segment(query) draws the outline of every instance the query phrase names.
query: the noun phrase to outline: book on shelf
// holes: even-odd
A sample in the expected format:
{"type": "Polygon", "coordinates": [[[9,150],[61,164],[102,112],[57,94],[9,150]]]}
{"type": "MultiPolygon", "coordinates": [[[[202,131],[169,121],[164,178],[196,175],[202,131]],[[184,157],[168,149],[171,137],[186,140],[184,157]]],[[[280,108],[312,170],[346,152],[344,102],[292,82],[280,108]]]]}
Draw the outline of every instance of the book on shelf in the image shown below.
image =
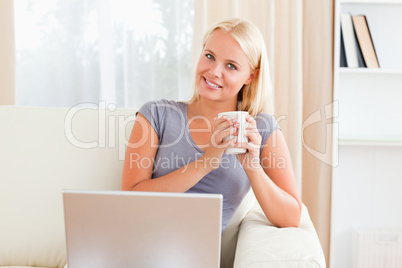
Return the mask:
{"type": "Polygon", "coordinates": [[[341,19],[341,32],[340,36],[341,42],[340,47],[341,51],[340,52],[340,67],[350,67],[354,68],[359,67],[366,67],[366,66],[356,35],[353,23],[352,16],[350,13],[343,13],[341,19]]]}
{"type": "Polygon", "coordinates": [[[368,68],[380,68],[374,45],[370,32],[368,25],[367,20],[365,15],[357,15],[352,17],[352,19],[358,42],[365,63],[368,68]]]}
{"type": "Polygon", "coordinates": [[[340,37],[340,67],[347,67],[347,64],[345,52],[344,42],[342,34],[342,32],[341,30],[340,37]]]}
{"type": "Polygon", "coordinates": [[[352,17],[350,13],[342,13],[341,16],[341,29],[342,39],[344,43],[345,54],[346,62],[347,67],[355,68],[359,67],[358,59],[357,54],[357,48],[356,41],[353,24],[352,17]]]}
{"type": "Polygon", "coordinates": [[[359,67],[365,67],[363,68],[367,67],[367,66],[364,59],[361,49],[357,41],[357,37],[355,37],[356,43],[356,48],[358,60],[358,63],[359,67]]]}

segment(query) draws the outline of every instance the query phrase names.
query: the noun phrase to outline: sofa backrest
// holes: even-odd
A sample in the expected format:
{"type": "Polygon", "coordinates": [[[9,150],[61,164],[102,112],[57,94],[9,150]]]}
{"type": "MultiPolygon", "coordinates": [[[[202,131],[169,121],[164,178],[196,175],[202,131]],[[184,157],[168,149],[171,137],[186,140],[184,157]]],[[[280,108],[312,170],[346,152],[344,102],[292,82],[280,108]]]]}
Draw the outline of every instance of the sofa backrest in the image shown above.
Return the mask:
{"type": "Polygon", "coordinates": [[[9,265],[27,265],[49,267],[63,267],[66,262],[62,189],[120,190],[122,169],[126,144],[135,119],[135,109],[91,108],[76,107],[70,108],[51,108],[0,106],[0,266],[9,265]]]}

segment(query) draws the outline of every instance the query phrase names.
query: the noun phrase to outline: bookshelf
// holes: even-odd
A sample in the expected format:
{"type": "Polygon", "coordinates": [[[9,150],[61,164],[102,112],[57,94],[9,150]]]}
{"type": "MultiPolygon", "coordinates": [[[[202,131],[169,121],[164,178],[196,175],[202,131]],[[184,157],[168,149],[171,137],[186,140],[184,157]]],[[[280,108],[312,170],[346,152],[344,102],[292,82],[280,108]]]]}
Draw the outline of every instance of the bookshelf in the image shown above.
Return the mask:
{"type": "Polygon", "coordinates": [[[339,164],[333,168],[332,180],[331,239],[329,268],[336,268],[357,267],[355,261],[357,257],[354,253],[353,234],[355,229],[367,227],[379,227],[383,228],[402,227],[402,196],[400,192],[402,187],[402,33],[402,0],[335,0],[334,30],[334,100],[339,102],[333,113],[340,116],[334,120],[339,124],[334,133],[333,157],[337,159],[339,164]],[[343,12],[348,12],[354,15],[366,15],[377,56],[381,68],[356,68],[340,67],[341,36],[340,17],[343,12]]]}
{"type": "Polygon", "coordinates": [[[334,100],[339,100],[339,140],[347,140],[351,138],[366,140],[371,139],[375,142],[391,140],[398,140],[402,142],[402,105],[397,101],[402,99],[402,30],[402,0],[386,0],[382,1],[366,0],[341,0],[336,3],[334,50],[334,100]],[[366,15],[375,48],[380,66],[378,69],[366,68],[350,68],[340,67],[340,14],[348,12],[354,15],[362,14],[366,15]],[[371,119],[379,120],[376,128],[371,119]]]}
{"type": "Polygon", "coordinates": [[[377,69],[361,68],[352,68],[340,67],[339,69],[339,73],[342,74],[349,74],[347,73],[358,74],[377,75],[382,75],[391,74],[398,75],[402,75],[402,69],[393,69],[381,68],[377,69]]]}

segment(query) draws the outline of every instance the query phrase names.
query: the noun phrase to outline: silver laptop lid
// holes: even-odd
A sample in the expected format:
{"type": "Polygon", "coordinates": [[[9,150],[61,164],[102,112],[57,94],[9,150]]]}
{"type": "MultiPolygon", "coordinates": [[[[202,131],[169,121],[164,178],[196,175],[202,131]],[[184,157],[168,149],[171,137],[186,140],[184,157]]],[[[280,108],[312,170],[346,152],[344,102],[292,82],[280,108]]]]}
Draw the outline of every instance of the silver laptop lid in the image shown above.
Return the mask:
{"type": "Polygon", "coordinates": [[[141,192],[105,191],[70,191],[63,191],[63,193],[68,263],[69,268],[92,267],[202,267],[219,267],[220,257],[222,196],[215,194],[197,194],[141,192]]]}

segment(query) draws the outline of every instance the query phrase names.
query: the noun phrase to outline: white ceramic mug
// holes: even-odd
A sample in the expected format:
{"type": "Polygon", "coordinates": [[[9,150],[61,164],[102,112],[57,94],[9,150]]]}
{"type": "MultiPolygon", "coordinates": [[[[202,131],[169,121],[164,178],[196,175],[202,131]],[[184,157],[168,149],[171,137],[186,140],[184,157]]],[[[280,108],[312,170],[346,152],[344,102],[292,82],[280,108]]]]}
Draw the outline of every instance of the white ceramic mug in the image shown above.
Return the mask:
{"type": "MultiPolygon", "coordinates": [[[[248,114],[248,112],[244,111],[230,111],[232,112],[227,112],[219,113],[218,116],[219,118],[223,116],[226,116],[233,120],[237,120],[240,123],[237,139],[238,142],[248,142],[248,138],[245,135],[245,130],[247,123],[246,118],[248,114]]],[[[246,153],[247,150],[244,148],[238,148],[228,147],[225,151],[226,154],[237,154],[246,153]]],[[[235,136],[231,135],[230,135],[226,137],[224,141],[226,141],[233,138],[235,136]]]]}

